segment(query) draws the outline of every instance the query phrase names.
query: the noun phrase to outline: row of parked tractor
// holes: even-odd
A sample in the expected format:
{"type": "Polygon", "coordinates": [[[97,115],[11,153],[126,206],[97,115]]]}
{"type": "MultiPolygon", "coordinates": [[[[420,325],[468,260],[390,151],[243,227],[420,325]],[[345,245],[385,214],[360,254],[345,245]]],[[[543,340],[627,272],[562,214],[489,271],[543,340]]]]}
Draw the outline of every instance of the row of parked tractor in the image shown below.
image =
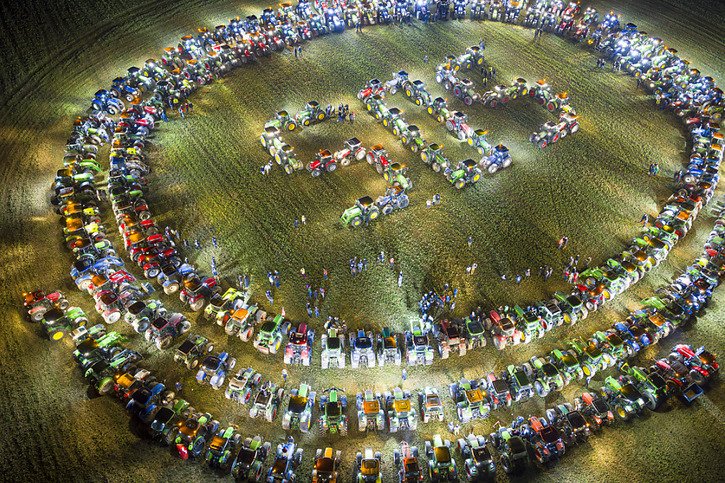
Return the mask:
{"type": "MultiPolygon", "coordinates": [[[[589,435],[618,420],[626,421],[658,407],[674,393],[690,404],[718,376],[719,366],[714,355],[703,348],[696,349],[681,343],[673,348],[668,357],[658,360],[648,368],[622,365],[619,378],[607,377],[600,391],[585,393],[572,404],[562,403],[546,410],[546,416],[517,417],[509,426],[502,426],[489,436],[470,435],[456,441],[464,465],[460,473],[450,442],[437,435],[425,443],[426,471],[416,448],[404,444],[392,455],[400,481],[420,481],[427,474],[432,481],[457,481],[462,475],[472,482],[494,477],[497,467],[491,448],[495,448],[499,455],[498,464],[508,473],[520,473],[535,463],[548,466],[563,456],[567,448],[587,441],[589,435]]],[[[223,425],[210,414],[198,411],[159,382],[150,371],[139,367],[140,354],[124,347],[125,338],[116,332],[107,332],[102,323],[87,330],[76,330],[74,358],[90,384],[102,393],[116,396],[125,407],[136,427],[149,438],[172,447],[179,458],[204,460],[215,470],[258,481],[264,478],[267,461],[271,455],[271,465],[266,471],[266,481],[293,481],[304,452],[296,446],[292,437],[279,444],[272,456],[272,445],[259,436],[244,438],[236,425],[223,425]]],[[[435,388],[427,387],[416,396],[398,387],[381,395],[368,389],[356,395],[356,407],[359,431],[382,431],[387,426],[390,432],[416,430],[418,421],[443,420],[445,416],[440,396],[435,388]],[[420,419],[415,407],[420,407],[420,419]]],[[[319,408],[319,429],[324,432],[344,434],[348,431],[347,398],[343,390],[333,387],[323,391],[316,405],[317,395],[308,384],[303,383],[290,391],[282,421],[284,429],[308,432],[312,423],[315,407],[319,408]]],[[[269,381],[262,384],[262,376],[250,367],[239,372],[230,383],[225,395],[243,405],[251,401],[250,417],[262,416],[273,422],[284,401],[284,390],[269,381]]],[[[484,415],[486,409],[480,405],[490,391],[502,391],[493,380],[490,388],[463,378],[449,387],[458,417],[463,423],[484,415]]],[[[235,365],[226,353],[211,357],[212,344],[190,338],[175,355],[175,360],[196,368],[202,356],[200,375],[220,362],[235,365]]],[[[313,463],[312,481],[335,481],[342,454],[327,448],[316,451],[313,463]]],[[[383,456],[369,448],[357,453],[354,466],[358,481],[381,481],[383,456]]],[[[53,310],[71,311],[61,294],[53,293],[44,298],[53,310]]],[[[28,316],[37,319],[40,305],[27,304],[28,316]]],[[[500,394],[499,406],[509,406],[512,397],[500,394]]]]}
{"type": "Polygon", "coordinates": [[[371,79],[356,95],[366,105],[366,109],[398,138],[403,145],[415,153],[420,153],[421,159],[435,171],[441,173],[455,188],[460,189],[477,183],[481,177],[481,168],[493,173],[510,165],[512,160],[507,148],[501,144],[493,148],[486,138],[487,131],[470,128],[467,115],[459,111],[450,111],[444,98],[438,97],[434,99],[421,80],[410,80],[408,73],[402,70],[394,73],[394,78],[384,83],[377,79],[371,79]],[[390,108],[385,102],[385,94],[395,95],[399,91],[404,92],[408,99],[427,110],[429,114],[446,126],[447,130],[459,140],[467,141],[468,145],[476,149],[482,157],[479,162],[469,159],[455,163],[451,162],[443,153],[443,144],[429,143],[422,137],[418,126],[408,123],[403,116],[401,110],[396,107],[390,108]]]}
{"type": "MultiPolygon", "coordinates": [[[[533,85],[529,85],[525,79],[517,78],[509,85],[498,84],[492,89],[481,94],[475,92],[474,84],[470,79],[457,77],[462,66],[470,70],[485,64],[484,56],[479,46],[471,46],[465,53],[458,56],[448,55],[443,63],[439,64],[436,69],[436,81],[442,85],[469,106],[476,102],[480,102],[485,106],[494,108],[505,106],[514,100],[530,97],[558,117],[558,122],[548,121],[540,126],[530,137],[530,141],[543,149],[565,137],[579,131],[579,123],[577,119],[576,111],[570,103],[567,92],[555,93],[545,80],[539,80],[533,85]]],[[[460,135],[459,139],[466,139],[460,135]]]]}
{"type": "MultiPolygon", "coordinates": [[[[355,205],[345,210],[340,219],[343,226],[358,227],[376,220],[380,215],[387,215],[397,210],[406,208],[409,204],[407,192],[412,186],[405,163],[394,162],[382,145],[378,144],[366,149],[358,138],[354,137],[347,140],[342,148],[333,153],[328,149],[320,149],[313,160],[307,164],[307,170],[314,177],[336,171],[338,166],[347,167],[354,161],[366,160],[388,183],[385,193],[374,199],[369,196],[364,196],[356,200],[355,205]]],[[[304,164],[297,158],[292,147],[281,137],[281,132],[292,132],[302,127],[325,121],[328,117],[326,110],[316,101],[309,101],[304,109],[292,117],[287,111],[278,111],[273,119],[265,123],[264,131],[260,137],[260,141],[264,147],[284,169],[287,174],[303,169],[304,164]]]]}

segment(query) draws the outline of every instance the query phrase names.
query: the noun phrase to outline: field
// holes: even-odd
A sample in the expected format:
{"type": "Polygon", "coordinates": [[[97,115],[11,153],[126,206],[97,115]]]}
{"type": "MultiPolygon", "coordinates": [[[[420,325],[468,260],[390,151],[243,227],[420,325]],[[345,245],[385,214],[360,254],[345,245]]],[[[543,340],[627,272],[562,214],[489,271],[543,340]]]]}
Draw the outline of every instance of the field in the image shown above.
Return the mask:
{"type": "MultiPolygon", "coordinates": [[[[463,21],[420,27],[366,28],[362,35],[349,32],[308,43],[300,60],[289,52],[239,70],[196,95],[191,117],[162,126],[153,142],[150,202],[160,223],[177,227],[185,239],[202,241],[203,250],[185,250],[190,259],[206,269],[214,255],[227,285],[241,272],[252,272],[255,300],[264,301],[267,270],[279,269],[284,280],[270,311],[285,309],[289,319],[304,320],[305,289],[300,267],[318,284],[323,267],[330,270],[330,289],[321,313],[343,316],[352,327],[389,325],[402,330],[416,314],[420,292],[450,283],[460,289],[457,314],[476,307],[532,302],[566,286],[558,275],[545,283],[535,276],[519,285],[499,280],[544,265],[559,267],[568,255],[579,254],[597,264],[621,250],[638,231],[641,214],[655,215],[671,191],[671,174],[682,165],[688,149],[678,123],[655,107],[629,77],[596,68],[593,54],[549,34],[534,43],[532,31],[508,25],[463,21]],[[401,67],[426,82],[434,95],[445,95],[432,70],[445,54],[459,52],[485,38],[487,60],[498,69],[497,82],[545,77],[556,89],[567,90],[582,119],[582,131],[541,153],[528,142],[528,135],[548,114],[528,100],[499,111],[465,107],[448,96],[453,108],[469,112],[472,125],[489,128],[491,140],[508,145],[515,159],[511,169],[484,178],[477,187],[457,193],[406,150],[364,111],[354,92],[370,77],[388,78],[401,67]],[[330,122],[285,137],[307,161],[320,148],[337,149],[347,137],[358,136],[366,146],[383,142],[396,160],[406,160],[414,183],[411,207],[357,231],[340,228],[337,218],[358,196],[380,194],[384,183],[365,162],[316,180],[303,172],[288,177],[276,166],[267,177],[258,173],[267,158],[257,139],[264,123],[278,109],[297,110],[309,99],[346,104],[358,115],[354,125],[330,122]],[[379,250],[395,258],[405,277],[399,290],[394,272],[373,262],[379,250]],[[346,269],[352,256],[367,257],[374,267],[354,279],[346,269]],[[646,167],[658,160],[664,170],[658,178],[647,177],[646,167]],[[566,253],[556,251],[556,239],[565,234],[572,240],[566,253]],[[439,207],[424,207],[435,192],[443,197],[439,207]],[[305,214],[308,224],[295,230],[292,220],[305,214]],[[465,267],[476,261],[479,267],[474,276],[466,276],[465,267]],[[211,247],[211,235],[219,238],[219,250],[211,247]]],[[[39,286],[61,289],[72,295],[74,303],[93,311],[66,275],[71,259],[63,250],[58,223],[48,204],[48,190],[72,121],[98,87],[200,25],[218,25],[233,16],[258,12],[266,3],[93,1],[93,7],[50,1],[1,6],[0,50],[9,54],[0,75],[0,142],[3,210],[0,214],[1,305],[6,316],[0,330],[0,396],[6,424],[0,442],[5,449],[6,480],[199,480],[213,475],[201,465],[180,463],[165,450],[139,441],[120,405],[107,398],[90,398],[66,347],[52,346],[19,316],[19,291],[39,286]]],[[[720,384],[691,409],[677,404],[575,449],[554,468],[526,476],[543,481],[653,481],[712,481],[725,472],[722,460],[724,391],[720,384]]],[[[493,349],[411,370],[406,389],[432,383],[441,388],[456,379],[503,368],[559,346],[561,341],[601,329],[664,283],[699,253],[714,219],[705,211],[668,260],[604,310],[571,328],[554,331],[535,344],[500,353],[493,349]]],[[[648,32],[662,37],[704,72],[722,82],[724,45],[716,33],[724,17],[721,3],[703,0],[687,3],[646,0],[594,4],[601,10],[613,8],[648,32]]],[[[284,436],[278,422],[258,424],[210,388],[196,386],[192,375],[143,342],[133,342],[169,383],[183,379],[187,399],[225,421],[238,423],[246,435],[258,432],[275,441],[284,436]]],[[[290,384],[306,381],[319,388],[336,384],[353,393],[373,383],[379,391],[400,383],[400,373],[388,370],[330,372],[291,369],[290,384]]],[[[312,452],[328,443],[344,451],[344,471],[349,475],[354,452],[368,446],[382,450],[390,470],[392,450],[401,439],[353,434],[345,440],[307,436],[301,439],[307,458],[301,474],[307,476],[312,452]]],[[[721,324],[725,311],[720,293],[705,316],[685,333],[673,336],[666,346],[682,340],[725,354],[721,324]]],[[[400,94],[388,102],[402,109],[428,140],[441,142],[456,160],[472,154],[400,94]]],[[[280,360],[263,358],[237,339],[224,343],[244,367],[251,365],[273,379],[280,380],[280,360]]],[[[572,384],[565,392],[519,406],[515,414],[536,414],[556,401],[570,400],[581,387],[572,384]]],[[[497,421],[508,422],[514,413],[498,412],[486,421],[463,429],[487,434],[497,421]]],[[[225,337],[220,329],[200,320],[194,329],[221,343],[225,337]]],[[[413,440],[422,447],[422,439],[445,427],[422,427],[413,440]]],[[[638,356],[644,361],[666,353],[667,347],[657,347],[638,356]]]]}

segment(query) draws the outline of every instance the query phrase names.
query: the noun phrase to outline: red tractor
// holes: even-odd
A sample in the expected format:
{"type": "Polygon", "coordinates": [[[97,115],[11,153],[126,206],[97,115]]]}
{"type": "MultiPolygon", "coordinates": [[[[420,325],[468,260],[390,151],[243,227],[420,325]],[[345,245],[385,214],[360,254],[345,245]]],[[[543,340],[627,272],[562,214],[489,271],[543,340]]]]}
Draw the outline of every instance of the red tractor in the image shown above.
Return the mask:
{"type": "Polygon", "coordinates": [[[46,312],[54,308],[57,308],[63,311],[69,307],[69,303],[64,294],[58,291],[47,294],[41,290],[31,292],[23,292],[23,304],[26,310],[28,317],[34,322],[38,322],[42,320],[46,312]]]}
{"type": "Polygon", "coordinates": [[[337,161],[329,150],[325,149],[321,149],[316,155],[314,160],[307,164],[307,170],[311,173],[313,177],[318,177],[325,172],[334,172],[337,168],[337,161]]]}
{"type": "Polygon", "coordinates": [[[382,175],[388,168],[392,163],[392,161],[389,157],[387,150],[385,150],[381,144],[377,144],[371,148],[366,157],[368,163],[374,166],[377,172],[382,175]]]}
{"type": "Polygon", "coordinates": [[[217,290],[217,280],[212,277],[202,279],[195,274],[184,280],[183,285],[180,291],[180,300],[184,303],[188,304],[192,311],[197,312],[203,308],[206,300],[210,298],[217,290]]]}

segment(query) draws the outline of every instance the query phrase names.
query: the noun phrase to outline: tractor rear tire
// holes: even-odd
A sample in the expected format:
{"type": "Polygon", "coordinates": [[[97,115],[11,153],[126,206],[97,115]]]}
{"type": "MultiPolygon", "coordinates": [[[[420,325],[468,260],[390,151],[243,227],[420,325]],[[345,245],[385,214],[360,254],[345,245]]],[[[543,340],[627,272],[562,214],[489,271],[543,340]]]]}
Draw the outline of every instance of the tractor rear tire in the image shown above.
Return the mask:
{"type": "Polygon", "coordinates": [[[363,224],[363,219],[359,216],[355,216],[350,223],[353,227],[358,227],[363,224]]]}

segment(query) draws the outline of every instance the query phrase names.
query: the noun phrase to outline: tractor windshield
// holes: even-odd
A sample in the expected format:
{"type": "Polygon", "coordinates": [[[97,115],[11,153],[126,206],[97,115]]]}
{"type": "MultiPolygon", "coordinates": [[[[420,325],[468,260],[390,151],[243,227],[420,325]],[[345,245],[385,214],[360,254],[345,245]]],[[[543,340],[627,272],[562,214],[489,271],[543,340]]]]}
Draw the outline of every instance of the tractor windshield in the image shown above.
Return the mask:
{"type": "Polygon", "coordinates": [[[357,344],[356,344],[359,349],[370,349],[372,346],[372,342],[370,338],[366,337],[362,337],[357,339],[357,344]]]}

